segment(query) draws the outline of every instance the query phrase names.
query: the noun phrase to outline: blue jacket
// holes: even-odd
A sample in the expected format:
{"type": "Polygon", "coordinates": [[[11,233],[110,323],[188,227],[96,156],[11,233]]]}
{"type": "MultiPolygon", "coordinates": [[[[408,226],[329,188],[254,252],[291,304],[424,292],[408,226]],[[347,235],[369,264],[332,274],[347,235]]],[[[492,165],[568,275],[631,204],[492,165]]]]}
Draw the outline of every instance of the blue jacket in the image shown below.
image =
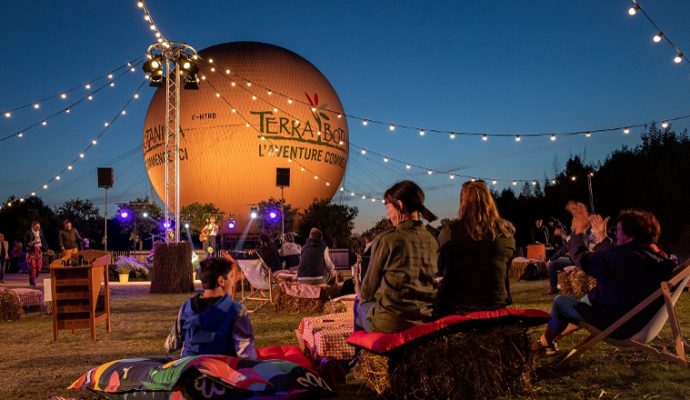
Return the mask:
{"type": "Polygon", "coordinates": [[[181,326],[185,335],[182,356],[205,354],[219,354],[237,356],[231,335],[231,331],[238,313],[239,304],[233,301],[230,296],[225,295],[211,307],[201,311],[194,310],[191,298],[184,303],[180,316],[181,326]]]}

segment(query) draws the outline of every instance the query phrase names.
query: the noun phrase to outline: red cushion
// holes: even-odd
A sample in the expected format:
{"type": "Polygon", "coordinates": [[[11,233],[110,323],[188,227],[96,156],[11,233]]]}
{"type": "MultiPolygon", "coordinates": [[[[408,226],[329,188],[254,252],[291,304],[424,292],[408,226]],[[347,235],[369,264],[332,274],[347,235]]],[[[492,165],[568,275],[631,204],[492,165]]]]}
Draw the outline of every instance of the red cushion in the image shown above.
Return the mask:
{"type": "Polygon", "coordinates": [[[346,341],[353,346],[364,348],[376,353],[382,354],[414,341],[429,334],[458,325],[481,321],[518,322],[526,326],[535,326],[544,324],[550,320],[550,315],[544,311],[527,309],[525,310],[506,308],[497,310],[471,312],[464,315],[449,315],[433,322],[417,325],[404,331],[396,333],[387,333],[356,331],[346,341]]]}
{"type": "Polygon", "coordinates": [[[269,346],[257,349],[257,359],[261,361],[275,359],[289,361],[308,369],[313,370],[312,361],[307,358],[300,349],[300,348],[294,345],[278,345],[274,346],[269,346]]]}

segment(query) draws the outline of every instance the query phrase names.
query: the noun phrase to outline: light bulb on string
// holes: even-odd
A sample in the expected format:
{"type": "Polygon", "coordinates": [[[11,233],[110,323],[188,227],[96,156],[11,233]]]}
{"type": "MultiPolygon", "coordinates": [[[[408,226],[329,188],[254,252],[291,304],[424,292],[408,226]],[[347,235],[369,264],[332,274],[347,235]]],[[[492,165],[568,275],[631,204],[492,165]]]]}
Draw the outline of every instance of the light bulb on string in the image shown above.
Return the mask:
{"type": "Polygon", "coordinates": [[[84,158],[85,156],[85,154],[84,153],[80,153],[79,156],[80,158],[84,158]]]}
{"type": "Polygon", "coordinates": [[[427,172],[428,175],[432,175],[433,173],[434,172],[430,169],[428,169],[427,172]]]}
{"type": "Polygon", "coordinates": [[[36,193],[35,192],[31,192],[31,196],[36,196],[36,193]]]}
{"type": "Polygon", "coordinates": [[[512,185],[515,186],[517,185],[517,182],[516,181],[512,181],[512,185]]]}
{"type": "Polygon", "coordinates": [[[72,111],[68,108],[63,111],[66,111],[64,112],[68,114],[72,111]]]}
{"type": "Polygon", "coordinates": [[[667,121],[663,121],[661,125],[661,127],[665,129],[669,127],[669,122],[667,121]]]}
{"type": "Polygon", "coordinates": [[[362,155],[366,155],[366,150],[364,149],[362,149],[361,152],[362,155]]]}
{"type": "Polygon", "coordinates": [[[71,171],[73,168],[73,166],[71,165],[69,165],[68,164],[67,169],[71,171]]]}
{"type": "Polygon", "coordinates": [[[90,84],[86,84],[85,87],[85,89],[89,90],[91,89],[91,85],[90,84]]]}
{"type": "Polygon", "coordinates": [[[557,136],[554,134],[553,133],[550,137],[551,142],[552,141],[556,141],[557,140],[557,136]]]}
{"type": "Polygon", "coordinates": [[[18,132],[17,136],[20,138],[24,137],[23,136],[23,132],[18,132]]]}
{"type": "Polygon", "coordinates": [[[92,145],[96,145],[97,144],[97,140],[95,139],[94,139],[91,141],[92,145]]]}
{"type": "Polygon", "coordinates": [[[486,141],[488,140],[488,136],[487,134],[483,134],[482,137],[482,141],[486,141]]]}
{"type": "Polygon", "coordinates": [[[572,176],[571,179],[571,181],[576,181],[577,177],[576,179],[576,176],[572,176]]]}
{"type": "Polygon", "coordinates": [[[630,16],[634,16],[640,8],[638,4],[634,4],[630,9],[629,7],[628,13],[630,16]]]}
{"type": "Polygon", "coordinates": [[[10,118],[11,117],[11,113],[9,112],[5,112],[4,115],[6,118],[10,118]]]}
{"type": "Polygon", "coordinates": [[[389,131],[395,131],[396,128],[395,125],[391,124],[389,126],[389,131]]]}
{"type": "Polygon", "coordinates": [[[421,129],[420,131],[419,129],[419,134],[420,136],[424,136],[425,134],[425,130],[421,129]]]}
{"type": "Polygon", "coordinates": [[[663,32],[659,32],[653,36],[653,42],[657,43],[661,41],[664,35],[663,32]]]}
{"type": "Polygon", "coordinates": [[[676,64],[681,63],[684,56],[683,53],[679,53],[674,57],[674,61],[676,64]]]}
{"type": "Polygon", "coordinates": [[[411,165],[410,164],[406,164],[405,167],[408,171],[409,170],[411,169],[411,165]]]}
{"type": "Polygon", "coordinates": [[[455,179],[455,175],[451,174],[449,175],[449,179],[454,180],[455,179]]]}
{"type": "Polygon", "coordinates": [[[585,133],[585,137],[590,138],[592,134],[590,131],[588,131],[585,133]]]}
{"type": "Polygon", "coordinates": [[[519,134],[515,136],[515,140],[516,142],[520,142],[521,141],[521,137],[519,134]]]}
{"type": "Polygon", "coordinates": [[[138,1],[137,4],[138,8],[143,8],[144,6],[144,5],[143,1],[138,1]]]}
{"type": "Polygon", "coordinates": [[[454,139],[456,138],[456,134],[453,132],[451,132],[449,136],[450,139],[454,139]]]}
{"type": "Polygon", "coordinates": [[[33,107],[34,109],[38,109],[40,108],[40,104],[39,103],[35,103],[34,105],[33,103],[33,107]]]}
{"type": "Polygon", "coordinates": [[[386,157],[384,157],[383,160],[384,163],[388,163],[389,161],[390,160],[386,157]]]}
{"type": "Polygon", "coordinates": [[[44,191],[46,189],[48,189],[48,185],[46,184],[44,184],[43,187],[44,191]]]}
{"type": "Polygon", "coordinates": [[[60,95],[61,99],[65,99],[67,98],[67,94],[63,93],[60,95]]]}
{"type": "Polygon", "coordinates": [[[553,183],[551,184],[555,184],[554,185],[558,182],[555,180],[550,181],[553,183]]]}
{"type": "Polygon", "coordinates": [[[362,125],[365,126],[369,125],[368,124],[368,119],[367,121],[366,119],[362,121],[362,125]]]}
{"type": "Polygon", "coordinates": [[[497,183],[497,181],[495,180],[493,180],[491,181],[493,185],[496,185],[497,183]]]}
{"type": "Polygon", "coordinates": [[[626,126],[623,130],[623,133],[626,134],[626,135],[630,133],[630,129],[627,127],[626,126]]]}

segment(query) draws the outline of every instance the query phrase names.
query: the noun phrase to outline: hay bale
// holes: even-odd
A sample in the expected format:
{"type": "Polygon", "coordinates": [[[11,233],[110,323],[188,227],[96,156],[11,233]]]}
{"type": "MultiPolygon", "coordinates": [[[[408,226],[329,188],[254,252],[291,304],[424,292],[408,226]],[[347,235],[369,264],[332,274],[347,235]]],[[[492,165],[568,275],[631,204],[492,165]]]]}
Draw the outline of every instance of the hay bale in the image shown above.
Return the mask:
{"type": "Polygon", "coordinates": [[[416,343],[383,356],[365,350],[361,352],[359,361],[354,371],[364,386],[372,390],[378,395],[387,399],[466,399],[495,398],[523,393],[531,388],[534,374],[534,367],[529,348],[529,341],[526,328],[515,325],[504,326],[460,332],[432,338],[424,342],[416,343]]]}
{"type": "Polygon", "coordinates": [[[289,295],[281,290],[277,290],[274,300],[274,309],[277,311],[281,311],[293,313],[308,313],[310,314],[322,312],[325,303],[334,298],[339,296],[341,289],[340,285],[321,286],[319,298],[302,298],[289,295]]]}
{"type": "Polygon", "coordinates": [[[352,300],[348,302],[342,301],[332,300],[325,303],[323,307],[322,314],[333,314],[347,312],[352,312],[353,304],[352,300]]]}
{"type": "Polygon", "coordinates": [[[545,262],[521,257],[517,257],[512,260],[508,273],[509,279],[514,280],[518,280],[522,277],[525,272],[528,265],[531,264],[536,264],[538,269],[537,279],[546,279],[548,276],[548,272],[547,267],[545,262]]]}
{"type": "Polygon", "coordinates": [[[558,274],[558,281],[560,288],[560,292],[561,294],[579,298],[590,292],[596,285],[596,280],[582,271],[577,269],[570,271],[563,271],[558,274]]]}
{"type": "Polygon", "coordinates": [[[0,321],[10,321],[19,320],[23,312],[22,305],[20,301],[19,297],[14,291],[8,290],[0,291],[0,321]]]}

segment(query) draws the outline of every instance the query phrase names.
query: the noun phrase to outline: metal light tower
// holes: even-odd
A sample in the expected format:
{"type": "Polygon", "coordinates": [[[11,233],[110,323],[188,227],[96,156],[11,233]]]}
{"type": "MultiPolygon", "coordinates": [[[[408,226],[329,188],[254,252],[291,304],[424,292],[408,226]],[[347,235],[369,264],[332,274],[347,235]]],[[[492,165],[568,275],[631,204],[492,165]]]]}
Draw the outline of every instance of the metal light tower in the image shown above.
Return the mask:
{"type": "Polygon", "coordinates": [[[184,82],[184,89],[198,89],[196,75],[198,71],[196,50],[187,44],[170,42],[152,44],[147,50],[148,61],[143,66],[145,72],[150,74],[151,86],[160,87],[164,85],[166,98],[165,131],[165,155],[164,167],[165,191],[164,200],[165,204],[164,221],[166,243],[180,241],[180,158],[179,154],[180,146],[180,93],[184,82]],[[172,224],[174,220],[174,235],[169,234],[172,224]],[[173,220],[170,213],[174,213],[173,220]]]}

